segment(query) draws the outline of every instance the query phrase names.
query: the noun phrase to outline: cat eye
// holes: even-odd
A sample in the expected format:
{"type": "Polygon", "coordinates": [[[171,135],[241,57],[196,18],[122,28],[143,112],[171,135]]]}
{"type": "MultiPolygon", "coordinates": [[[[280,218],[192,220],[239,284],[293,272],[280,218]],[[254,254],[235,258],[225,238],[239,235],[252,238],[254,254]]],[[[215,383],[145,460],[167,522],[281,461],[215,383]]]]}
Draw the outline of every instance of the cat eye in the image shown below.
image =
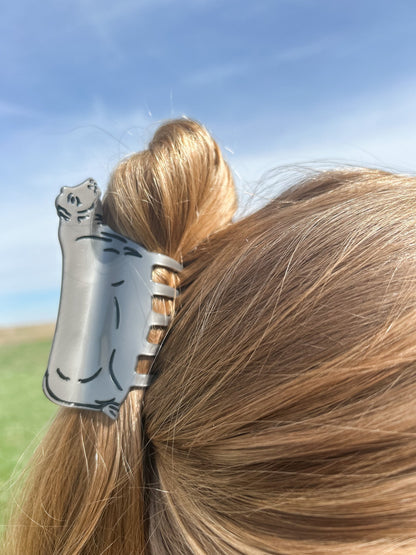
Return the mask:
{"type": "Polygon", "coordinates": [[[82,204],[78,196],[76,196],[72,193],[70,193],[67,198],[67,201],[71,203],[71,204],[75,204],[78,206],[80,206],[82,204]]]}

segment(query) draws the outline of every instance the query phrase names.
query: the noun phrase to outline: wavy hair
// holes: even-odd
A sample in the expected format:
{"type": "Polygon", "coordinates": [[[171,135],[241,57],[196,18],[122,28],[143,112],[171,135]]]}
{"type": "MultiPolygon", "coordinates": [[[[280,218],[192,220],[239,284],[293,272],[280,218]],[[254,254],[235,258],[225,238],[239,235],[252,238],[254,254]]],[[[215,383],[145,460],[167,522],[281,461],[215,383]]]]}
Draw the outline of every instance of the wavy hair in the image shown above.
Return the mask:
{"type": "MultiPolygon", "coordinates": [[[[199,123],[183,119],[162,124],[147,149],[122,162],[113,174],[105,200],[105,218],[112,227],[149,248],[183,260],[185,266],[178,285],[166,271],[157,277],[182,288],[175,307],[160,298],[156,304],[158,311],[175,311],[173,321],[151,370],[158,376],[143,397],[141,390],[131,392],[114,423],[101,414],[61,408],[30,464],[30,475],[6,537],[7,553],[76,555],[121,554],[172,555],[265,554],[298,555],[416,553],[416,179],[369,169],[329,171],[305,179],[253,214],[231,223],[237,204],[232,176],[216,143],[199,123]]],[[[141,372],[150,362],[142,360],[141,372]]],[[[155,342],[163,338],[155,331],[155,342]]]]}

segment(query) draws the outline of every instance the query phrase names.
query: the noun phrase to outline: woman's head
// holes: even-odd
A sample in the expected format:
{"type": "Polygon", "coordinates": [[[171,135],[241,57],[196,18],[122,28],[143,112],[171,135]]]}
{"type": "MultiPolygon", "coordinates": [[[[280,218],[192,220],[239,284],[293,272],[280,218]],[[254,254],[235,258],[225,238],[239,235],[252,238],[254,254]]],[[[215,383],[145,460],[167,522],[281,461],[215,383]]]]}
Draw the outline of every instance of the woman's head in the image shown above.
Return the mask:
{"type": "MultiPolygon", "coordinates": [[[[189,119],[165,123],[156,133],[148,149],[122,162],[112,176],[104,207],[107,224],[144,246],[180,259],[185,267],[179,282],[163,271],[156,278],[181,287],[175,308],[161,298],[155,304],[157,311],[175,311],[174,320],[151,370],[157,377],[144,396],[140,390],[131,392],[114,424],[101,415],[63,408],[50,428],[36,459],[32,484],[28,486],[15,540],[16,553],[128,553],[174,554],[255,553],[297,554],[414,552],[416,543],[416,332],[416,181],[412,178],[366,169],[325,172],[303,181],[245,219],[232,223],[236,202],[231,174],[215,142],[203,127],[189,119]]],[[[154,341],[161,341],[161,332],[154,330],[154,341]]],[[[150,361],[142,360],[140,366],[147,369],[150,361]]]]}

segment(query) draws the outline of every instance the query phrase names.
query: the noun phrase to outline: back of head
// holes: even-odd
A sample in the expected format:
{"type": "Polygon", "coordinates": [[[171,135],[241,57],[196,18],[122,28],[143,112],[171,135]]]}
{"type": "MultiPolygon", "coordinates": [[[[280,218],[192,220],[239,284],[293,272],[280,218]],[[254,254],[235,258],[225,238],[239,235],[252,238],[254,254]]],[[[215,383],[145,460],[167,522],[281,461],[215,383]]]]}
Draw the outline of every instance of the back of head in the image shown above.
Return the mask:
{"type": "MultiPolygon", "coordinates": [[[[71,409],[61,410],[43,442],[17,523],[13,553],[48,553],[257,554],[414,553],[416,548],[416,442],[415,438],[416,282],[416,180],[372,170],[334,171],[315,176],[285,193],[255,213],[232,225],[235,198],[231,175],[215,143],[198,123],[185,120],[167,123],[156,134],[148,149],[123,162],[115,172],[106,198],[105,217],[112,227],[151,248],[185,261],[174,322],[151,369],[158,377],[145,393],[132,391],[114,424],[104,417],[71,409]]],[[[159,310],[174,310],[160,299],[159,310]]],[[[170,275],[160,274],[159,279],[175,282],[170,275]]]]}
{"type": "Polygon", "coordinates": [[[187,285],[174,326],[154,367],[160,376],[147,395],[144,409],[146,432],[151,443],[157,484],[150,499],[153,553],[265,553],[298,554],[415,552],[416,480],[415,396],[416,392],[416,180],[372,170],[352,170],[323,173],[286,192],[264,208],[211,238],[182,276],[187,285]]]}

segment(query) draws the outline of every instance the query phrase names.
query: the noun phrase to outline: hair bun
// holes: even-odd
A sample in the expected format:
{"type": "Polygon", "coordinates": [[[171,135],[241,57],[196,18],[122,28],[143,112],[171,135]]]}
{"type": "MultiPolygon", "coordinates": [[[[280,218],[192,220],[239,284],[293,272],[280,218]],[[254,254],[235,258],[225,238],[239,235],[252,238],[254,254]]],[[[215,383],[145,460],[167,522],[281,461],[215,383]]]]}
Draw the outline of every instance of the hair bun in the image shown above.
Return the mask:
{"type": "Polygon", "coordinates": [[[180,119],[167,122],[157,130],[147,150],[135,154],[121,162],[112,175],[104,205],[104,216],[110,226],[151,250],[162,252],[179,259],[214,232],[222,228],[230,222],[237,205],[235,188],[230,169],[224,160],[218,145],[202,125],[192,120],[180,119]]]}

